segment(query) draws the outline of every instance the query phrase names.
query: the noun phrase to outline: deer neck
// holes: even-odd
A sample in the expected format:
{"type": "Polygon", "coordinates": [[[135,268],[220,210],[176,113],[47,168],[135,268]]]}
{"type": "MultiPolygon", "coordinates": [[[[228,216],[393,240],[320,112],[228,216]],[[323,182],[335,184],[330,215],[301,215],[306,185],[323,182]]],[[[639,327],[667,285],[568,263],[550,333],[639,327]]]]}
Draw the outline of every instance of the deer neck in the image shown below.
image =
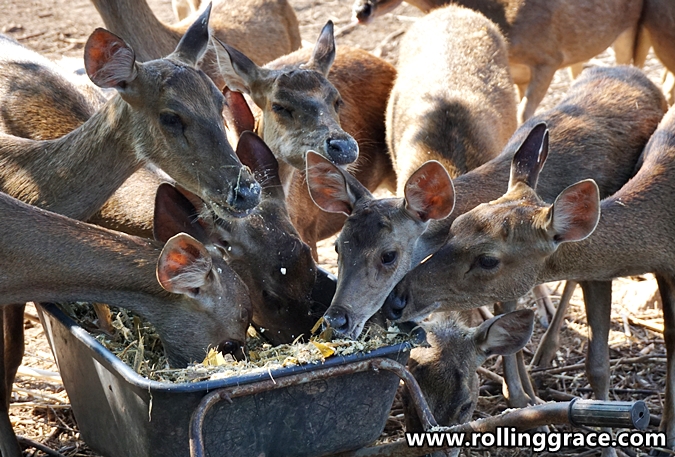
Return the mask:
{"type": "Polygon", "coordinates": [[[145,0],[91,0],[99,12],[106,26],[109,30],[122,38],[135,50],[137,59],[143,61],[158,59],[172,53],[180,38],[181,34],[157,19],[145,0]]]}
{"type": "Polygon", "coordinates": [[[28,203],[77,219],[86,219],[95,213],[114,192],[141,164],[141,159],[136,153],[143,145],[136,144],[130,133],[133,127],[128,105],[117,95],[79,128],[56,140],[34,141],[7,135],[0,137],[0,190],[28,203]]]}

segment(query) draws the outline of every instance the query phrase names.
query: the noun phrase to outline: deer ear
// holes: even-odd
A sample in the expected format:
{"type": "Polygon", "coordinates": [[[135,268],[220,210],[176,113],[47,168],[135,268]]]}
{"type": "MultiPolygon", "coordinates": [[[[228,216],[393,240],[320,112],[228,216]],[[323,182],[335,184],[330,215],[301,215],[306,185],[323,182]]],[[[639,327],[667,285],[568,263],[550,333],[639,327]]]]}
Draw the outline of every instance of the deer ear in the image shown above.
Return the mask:
{"type": "Polygon", "coordinates": [[[155,202],[155,208],[153,226],[153,234],[155,239],[159,241],[166,242],[172,237],[181,232],[187,233],[197,239],[206,240],[206,232],[198,221],[198,211],[194,204],[180,191],[175,187],[168,183],[161,183],[157,190],[155,202]]]}
{"type": "Polygon", "coordinates": [[[473,338],[476,346],[486,357],[493,354],[502,355],[510,355],[522,349],[529,340],[533,332],[534,314],[532,310],[528,309],[522,309],[494,317],[484,322],[475,329],[473,338]]]}
{"type": "Polygon", "coordinates": [[[263,140],[257,135],[249,130],[241,134],[239,141],[237,145],[236,153],[242,164],[250,168],[253,172],[256,181],[260,183],[263,188],[276,187],[280,187],[281,183],[278,170],[278,162],[269,148],[263,140]]]}
{"type": "Polygon", "coordinates": [[[444,167],[438,161],[428,161],[421,166],[408,180],[405,186],[405,195],[406,209],[419,219],[424,222],[430,219],[442,219],[448,216],[454,208],[455,196],[452,180],[444,167]]]}
{"type": "Polygon", "coordinates": [[[208,47],[210,35],[208,27],[212,4],[210,3],[192,25],[188,29],[178,44],[175,50],[170,57],[189,65],[196,67],[204,55],[208,47]]]}
{"type": "Polygon", "coordinates": [[[539,175],[544,165],[548,152],[548,131],[545,123],[539,123],[532,129],[515,154],[512,161],[511,171],[509,183],[509,189],[519,182],[526,184],[526,185],[535,190],[539,175]]]}
{"type": "Polygon", "coordinates": [[[235,134],[238,139],[244,131],[255,131],[255,119],[251,110],[242,93],[230,90],[228,87],[224,87],[223,92],[225,100],[225,108],[223,112],[227,128],[235,134]]]}
{"type": "Polygon", "coordinates": [[[252,95],[252,86],[254,82],[264,79],[268,75],[269,70],[259,67],[250,59],[244,54],[233,47],[220,41],[217,37],[213,37],[215,41],[220,44],[216,48],[216,53],[219,70],[226,84],[231,90],[252,95]]]}
{"type": "Polygon", "coordinates": [[[548,228],[556,242],[569,242],[580,241],[591,235],[599,222],[600,214],[600,199],[598,186],[591,178],[577,183],[566,188],[556,199],[549,211],[549,219],[548,228]]]}
{"type": "Polygon", "coordinates": [[[313,151],[308,151],[306,158],[306,177],[310,195],[315,204],[324,211],[332,213],[343,213],[349,217],[357,200],[368,194],[367,190],[352,178],[344,171],[324,157],[313,151]]]}
{"type": "Polygon", "coordinates": [[[168,240],[161,252],[158,260],[156,272],[157,278],[161,286],[169,292],[195,297],[199,293],[199,288],[206,284],[210,272],[212,268],[212,258],[203,244],[185,233],[179,233],[168,240]]]}
{"type": "Polygon", "coordinates": [[[93,83],[102,88],[112,88],[122,91],[126,88],[127,84],[133,81],[137,75],[134,51],[121,38],[102,28],[97,28],[90,36],[85,46],[84,55],[84,63],[87,74],[93,83]]]}
{"type": "Polygon", "coordinates": [[[317,71],[327,77],[331,67],[335,59],[336,51],[336,45],[334,35],[334,27],[333,22],[329,20],[323,28],[316,43],[311,57],[308,63],[303,66],[305,68],[317,71]]]}

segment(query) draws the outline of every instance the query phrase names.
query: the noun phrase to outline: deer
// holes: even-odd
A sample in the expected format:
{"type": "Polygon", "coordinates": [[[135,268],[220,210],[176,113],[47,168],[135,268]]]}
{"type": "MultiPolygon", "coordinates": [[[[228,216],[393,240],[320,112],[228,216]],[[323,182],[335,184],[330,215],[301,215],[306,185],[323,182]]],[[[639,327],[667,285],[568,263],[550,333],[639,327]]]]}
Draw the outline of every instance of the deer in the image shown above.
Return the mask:
{"type": "MultiPolygon", "coordinates": [[[[514,0],[415,0],[408,2],[425,12],[450,3],[455,3],[479,11],[499,26],[508,43],[509,60],[514,81],[518,86],[521,98],[518,113],[519,124],[530,118],[545,96],[554,74],[558,69],[573,65],[572,76],[576,77],[581,71],[583,62],[602,52],[617,40],[617,64],[629,64],[633,56],[633,45],[639,32],[638,24],[642,9],[642,0],[595,0],[581,3],[573,2],[541,0],[534,1],[514,0]]],[[[353,9],[356,20],[366,24],[376,17],[390,11],[401,4],[402,0],[356,0],[353,9]]]]}
{"type": "MultiPolygon", "coordinates": [[[[548,135],[545,127],[514,156],[507,192],[500,198],[479,206],[457,219],[452,228],[454,237],[436,255],[444,268],[443,274],[431,271],[425,263],[418,268],[431,273],[428,278],[415,272],[395,289],[397,306],[407,318],[429,307],[432,301],[442,300],[453,309],[466,308],[494,298],[498,294],[503,300],[536,282],[560,279],[606,282],[615,277],[653,272],[656,276],[663,303],[668,369],[665,405],[660,430],[667,434],[669,449],[675,446],[673,387],[673,330],[674,319],[672,258],[673,254],[673,237],[668,216],[671,205],[670,181],[675,172],[672,162],[675,155],[675,110],[670,109],[646,146],[639,170],[619,191],[601,201],[597,185],[593,180],[582,180],[562,191],[552,204],[546,204],[537,191],[539,175],[546,160],[548,135]],[[422,292],[428,280],[446,280],[444,289],[422,292]],[[479,261],[474,271],[461,270],[478,258],[491,258],[487,263],[479,261]],[[650,232],[644,237],[635,238],[635,233],[647,226],[650,232]],[[500,224],[485,222],[499,218],[500,224]]],[[[607,337],[611,300],[586,301],[586,312],[593,331],[587,358],[587,374],[597,398],[608,398],[608,370],[607,337]]]]}
{"type": "MultiPolygon", "coordinates": [[[[542,174],[541,188],[549,200],[578,178],[593,177],[600,183],[602,195],[609,196],[633,175],[639,155],[667,108],[663,94],[640,70],[628,67],[590,69],[577,80],[563,100],[551,110],[539,114],[518,129],[499,155],[482,166],[456,177],[452,188],[447,180],[429,179],[429,185],[419,185],[424,181],[414,175],[405,199],[375,200],[357,180],[308,154],[308,176],[320,177],[324,188],[335,190],[323,196],[314,195],[316,201],[323,197],[327,201],[319,204],[325,209],[329,204],[350,214],[337,244],[347,266],[348,259],[362,266],[364,253],[375,253],[375,262],[381,262],[382,254],[394,251],[396,260],[390,265],[367,265],[359,276],[368,278],[373,272],[386,277],[403,278],[424,259],[441,248],[448,238],[450,226],[457,217],[482,203],[498,197],[505,189],[500,177],[508,176],[511,158],[535,123],[545,121],[556,135],[552,137],[551,172],[542,174]],[[409,211],[416,210],[419,214],[448,213],[447,204],[454,202],[454,210],[444,218],[415,222],[409,211]],[[381,226],[398,228],[393,234],[389,231],[371,244],[365,243],[372,238],[364,234],[377,233],[381,226]],[[371,211],[381,215],[368,218],[356,215],[371,211]],[[621,142],[616,141],[615,130],[621,124],[621,142]],[[392,238],[403,241],[402,246],[391,246],[392,238]],[[453,188],[454,197],[440,198],[453,188]],[[350,236],[348,245],[341,244],[344,236],[350,236]],[[626,109],[635,109],[629,117],[626,109]],[[589,158],[588,145],[593,147],[589,158]],[[368,220],[368,224],[358,222],[368,220]]],[[[388,281],[382,284],[371,282],[359,288],[362,297],[357,301],[334,301],[327,314],[331,316],[335,330],[345,334],[358,334],[365,322],[381,308],[396,282],[388,281]]],[[[517,390],[508,392],[515,406],[529,402],[520,392],[516,378],[522,378],[525,390],[531,395],[524,365],[519,357],[518,370],[510,363],[505,366],[510,386],[517,390]]],[[[426,169],[420,174],[431,177],[430,169],[426,169]]],[[[516,303],[508,303],[506,310],[514,309],[516,303]]]]}
{"type": "MultiPolygon", "coordinates": [[[[297,20],[294,10],[287,0],[218,0],[212,3],[213,12],[211,26],[214,36],[233,45],[247,53],[257,63],[261,65],[301,48],[301,39],[297,20]]],[[[197,11],[175,25],[167,25],[158,20],[148,5],[146,0],[92,0],[107,28],[127,41],[136,51],[140,62],[160,58],[172,52],[180,38],[202,12],[197,11]]],[[[220,89],[224,85],[216,64],[217,57],[213,50],[209,48],[201,67],[214,81],[220,89]]]]}
{"type": "MultiPolygon", "coordinates": [[[[530,339],[533,330],[534,314],[531,310],[523,309],[490,318],[476,326],[470,326],[470,319],[467,313],[447,312],[434,314],[420,324],[426,333],[427,345],[412,348],[407,367],[418,382],[431,411],[439,425],[448,426],[469,422],[476,407],[479,391],[479,380],[476,371],[491,355],[510,355],[522,349],[530,339]]],[[[402,401],[404,409],[406,432],[424,432],[407,389],[402,389],[402,401]]],[[[459,448],[446,453],[437,454],[458,456],[459,448]]]]}
{"type": "Polygon", "coordinates": [[[201,0],[172,0],[172,8],[175,17],[177,21],[181,21],[195,12],[198,11],[201,4],[201,0]]]}
{"type": "MultiPolygon", "coordinates": [[[[31,301],[102,301],[129,309],[147,319],[156,327],[171,366],[184,367],[190,362],[202,360],[210,346],[241,357],[251,313],[251,305],[246,286],[209,241],[206,230],[191,219],[191,215],[170,199],[158,194],[155,227],[168,240],[161,242],[132,236],[77,221],[24,203],[0,192],[0,205],[3,214],[0,230],[2,259],[0,266],[2,305],[31,301]]],[[[16,442],[6,415],[14,373],[6,372],[6,364],[0,364],[4,382],[0,383],[2,418],[0,447],[3,456],[22,455],[13,447],[16,442]]],[[[6,344],[10,339],[22,339],[23,324],[21,319],[17,325],[10,327],[4,322],[5,335],[0,341],[6,343],[1,355],[13,346],[6,344]]],[[[23,354],[12,354],[19,358],[23,354]]]]}
{"type": "MultiPolygon", "coordinates": [[[[396,74],[394,67],[382,60],[362,50],[344,47],[336,50],[333,24],[329,21],[323,28],[313,49],[302,49],[260,67],[228,43],[220,43],[224,51],[219,62],[222,75],[230,89],[250,96],[255,105],[253,112],[256,119],[256,131],[268,145],[279,161],[280,178],[286,192],[288,209],[292,221],[302,238],[312,248],[313,256],[317,257],[316,242],[337,233],[342,227],[345,217],[339,214],[325,215],[311,200],[304,175],[306,150],[313,149],[333,162],[350,170],[368,189],[373,190],[381,186],[393,190],[396,178],[385,145],[385,106],[396,74]]],[[[233,117],[239,117],[235,109],[233,117]]]]}
{"type": "MultiPolygon", "coordinates": [[[[133,51],[122,39],[103,29],[97,29],[90,37],[85,48],[85,63],[89,77],[97,86],[115,88],[119,92],[85,123],[65,136],[53,140],[35,141],[4,134],[0,136],[1,190],[25,201],[79,219],[89,218],[126,179],[145,162],[153,162],[189,190],[199,195],[219,214],[242,215],[256,206],[260,197],[260,187],[247,169],[242,166],[227,140],[222,118],[223,96],[204,73],[194,68],[209,40],[207,22],[198,21],[168,58],[145,63],[135,62],[133,51]],[[92,167],[88,157],[96,157],[97,167],[92,167]],[[104,172],[107,177],[105,187],[100,184],[104,172]],[[91,187],[102,188],[100,192],[92,192],[91,187]]],[[[208,22],[208,9],[202,19],[208,22]]]]}

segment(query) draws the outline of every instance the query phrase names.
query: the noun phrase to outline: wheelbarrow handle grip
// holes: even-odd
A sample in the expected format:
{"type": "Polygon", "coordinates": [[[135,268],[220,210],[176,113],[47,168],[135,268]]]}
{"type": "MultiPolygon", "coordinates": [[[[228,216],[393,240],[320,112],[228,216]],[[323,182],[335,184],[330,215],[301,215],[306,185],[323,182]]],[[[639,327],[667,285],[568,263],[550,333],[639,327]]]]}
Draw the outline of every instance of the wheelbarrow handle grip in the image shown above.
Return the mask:
{"type": "Polygon", "coordinates": [[[575,399],[570,402],[569,411],[569,418],[572,425],[578,426],[583,425],[588,426],[632,428],[644,431],[649,424],[650,418],[650,413],[644,401],[612,401],[590,400],[575,399]]]}

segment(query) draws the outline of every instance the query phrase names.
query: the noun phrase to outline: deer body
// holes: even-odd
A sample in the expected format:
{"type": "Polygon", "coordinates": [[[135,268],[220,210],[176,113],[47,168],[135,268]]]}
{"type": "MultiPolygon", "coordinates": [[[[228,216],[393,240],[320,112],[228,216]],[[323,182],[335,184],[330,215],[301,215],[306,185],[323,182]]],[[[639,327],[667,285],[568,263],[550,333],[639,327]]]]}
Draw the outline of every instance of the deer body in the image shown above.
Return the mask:
{"type": "MultiPolygon", "coordinates": [[[[479,11],[499,26],[508,43],[509,58],[515,83],[519,86],[523,98],[519,107],[519,123],[523,122],[531,117],[544,97],[556,70],[588,60],[606,49],[622,34],[627,34],[633,42],[637,30],[642,8],[642,0],[594,0],[586,2],[570,2],[563,0],[537,0],[533,1],[515,0],[466,0],[452,1],[425,0],[409,2],[425,11],[451,2],[479,11]]],[[[357,0],[354,6],[355,15],[362,22],[389,11],[402,2],[398,1],[357,0]]],[[[625,56],[629,59],[619,63],[629,63],[630,56],[625,56]]]]}
{"type": "MultiPolygon", "coordinates": [[[[245,52],[257,63],[261,65],[300,48],[301,42],[297,19],[291,5],[285,0],[215,0],[212,7],[211,28],[215,36],[245,52]]],[[[99,12],[107,28],[127,41],[137,52],[137,57],[142,61],[157,59],[171,53],[189,25],[194,22],[199,12],[194,13],[175,25],[167,25],[158,20],[145,0],[91,0],[99,12]]],[[[215,55],[211,54],[205,70],[209,76],[216,76],[215,55]]]]}
{"type": "Polygon", "coordinates": [[[439,160],[453,178],[481,165],[498,155],[516,128],[516,100],[509,71],[505,44],[499,30],[481,15],[471,10],[450,5],[436,10],[416,22],[401,39],[396,79],[387,108],[387,142],[398,180],[397,195],[403,196],[405,180],[427,160],[439,160]]]}

